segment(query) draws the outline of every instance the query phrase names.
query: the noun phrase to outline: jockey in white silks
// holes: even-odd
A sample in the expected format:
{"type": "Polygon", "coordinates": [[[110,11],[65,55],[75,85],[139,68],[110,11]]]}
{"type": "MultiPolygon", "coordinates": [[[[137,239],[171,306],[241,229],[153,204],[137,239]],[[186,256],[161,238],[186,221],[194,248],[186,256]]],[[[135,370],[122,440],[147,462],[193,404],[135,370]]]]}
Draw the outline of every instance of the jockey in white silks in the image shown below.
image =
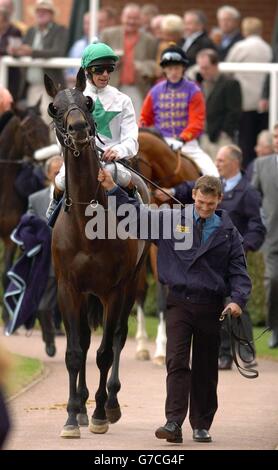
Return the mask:
{"type": "MultiPolygon", "coordinates": [[[[83,53],[81,64],[86,73],[87,81],[87,85],[83,95],[92,97],[94,104],[92,115],[97,127],[97,133],[100,138],[98,142],[98,146],[103,152],[102,159],[106,167],[110,170],[112,174],[117,174],[117,178],[118,184],[124,187],[128,186],[131,180],[131,175],[129,171],[121,165],[117,164],[117,169],[115,172],[115,164],[110,162],[114,162],[123,158],[130,159],[138,153],[138,128],[133,105],[129,97],[115,88],[109,85],[110,74],[114,71],[118,57],[110,47],[103,43],[95,43],[86,47],[83,53]]],[[[63,165],[55,181],[56,190],[62,193],[65,189],[65,166],[63,165]]],[[[51,215],[57,204],[55,198],[51,203],[48,212],[48,217],[51,215]]]]}

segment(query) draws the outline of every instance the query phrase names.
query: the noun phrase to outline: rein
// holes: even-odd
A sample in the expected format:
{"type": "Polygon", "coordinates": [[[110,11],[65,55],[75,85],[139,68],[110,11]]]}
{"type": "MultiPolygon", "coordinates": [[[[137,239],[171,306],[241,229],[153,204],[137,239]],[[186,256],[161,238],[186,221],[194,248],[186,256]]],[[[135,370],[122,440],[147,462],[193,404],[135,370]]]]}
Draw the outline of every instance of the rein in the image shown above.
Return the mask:
{"type": "MultiPolygon", "coordinates": [[[[167,179],[173,176],[175,176],[180,172],[183,155],[182,154],[179,150],[177,153],[178,160],[177,165],[173,173],[171,173],[171,174],[159,179],[157,183],[157,184],[161,184],[162,181],[167,181],[167,179]]],[[[142,157],[138,155],[137,160],[138,161],[144,163],[146,166],[152,169],[152,167],[150,163],[142,157]]]]}
{"type": "Polygon", "coordinates": [[[143,175],[138,171],[131,167],[126,163],[122,160],[119,162],[130,171],[134,173],[140,177],[146,182],[148,183],[155,188],[159,190],[166,195],[171,199],[184,208],[185,208],[185,205],[172,195],[171,195],[157,184],[152,181],[143,175]]]}
{"type": "Polygon", "coordinates": [[[22,160],[12,160],[0,159],[0,163],[13,164],[22,165],[27,162],[25,161],[27,160],[20,159],[22,160]]]}

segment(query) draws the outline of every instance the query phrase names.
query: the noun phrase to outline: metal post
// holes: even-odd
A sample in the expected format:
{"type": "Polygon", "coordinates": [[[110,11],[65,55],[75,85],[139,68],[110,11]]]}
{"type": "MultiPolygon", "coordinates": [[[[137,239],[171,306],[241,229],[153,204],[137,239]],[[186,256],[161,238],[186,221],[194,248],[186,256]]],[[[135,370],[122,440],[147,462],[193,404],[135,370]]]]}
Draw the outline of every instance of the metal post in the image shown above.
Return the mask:
{"type": "Polygon", "coordinates": [[[7,89],[8,85],[8,66],[3,59],[0,59],[0,85],[7,89]]]}
{"type": "Polygon", "coordinates": [[[270,72],[270,82],[269,103],[269,129],[272,133],[275,124],[278,122],[278,102],[277,104],[278,96],[278,82],[277,71],[274,70],[270,72]]]}
{"type": "Polygon", "coordinates": [[[99,4],[99,0],[90,0],[90,43],[92,42],[94,38],[98,35],[98,16],[99,4]]]}

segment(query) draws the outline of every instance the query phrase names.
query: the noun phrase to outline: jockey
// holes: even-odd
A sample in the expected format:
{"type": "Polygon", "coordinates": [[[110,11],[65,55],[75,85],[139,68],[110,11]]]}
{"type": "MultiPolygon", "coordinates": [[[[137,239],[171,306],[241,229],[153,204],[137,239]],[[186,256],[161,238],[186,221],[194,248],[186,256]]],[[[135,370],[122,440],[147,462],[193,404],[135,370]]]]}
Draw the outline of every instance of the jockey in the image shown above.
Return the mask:
{"type": "Polygon", "coordinates": [[[162,51],[160,65],[164,72],[166,79],[155,85],[149,92],[144,101],[139,122],[140,127],[155,127],[162,135],[174,151],[180,150],[182,153],[193,159],[204,175],[219,176],[217,169],[212,160],[199,146],[197,139],[204,131],[205,119],[205,102],[201,91],[197,85],[184,77],[185,70],[189,62],[184,51],[179,47],[174,44],[162,51]]]}
{"type": "MultiPolygon", "coordinates": [[[[107,45],[103,43],[94,43],[87,46],[84,50],[82,57],[81,66],[85,71],[87,79],[87,85],[83,95],[92,97],[94,104],[94,108],[92,113],[100,139],[97,146],[103,151],[102,160],[107,163],[104,165],[111,171],[116,173],[119,185],[126,187],[130,183],[131,177],[130,172],[121,165],[117,165],[117,171],[115,171],[115,165],[108,162],[117,161],[124,158],[131,158],[137,154],[138,150],[138,128],[136,121],[134,109],[130,98],[126,95],[115,88],[109,85],[110,75],[115,69],[118,57],[112,49],[107,45]]],[[[56,190],[61,193],[65,188],[65,166],[63,165],[55,180],[56,190]]],[[[50,216],[54,207],[51,207],[48,212],[50,216]]]]}

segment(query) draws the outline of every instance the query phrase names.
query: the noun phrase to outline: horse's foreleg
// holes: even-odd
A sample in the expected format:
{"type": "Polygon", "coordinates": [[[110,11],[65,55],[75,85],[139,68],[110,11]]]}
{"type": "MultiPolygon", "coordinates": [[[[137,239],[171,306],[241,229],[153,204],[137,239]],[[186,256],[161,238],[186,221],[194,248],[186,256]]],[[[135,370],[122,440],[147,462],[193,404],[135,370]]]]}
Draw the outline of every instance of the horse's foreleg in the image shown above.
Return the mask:
{"type": "Polygon", "coordinates": [[[100,378],[98,390],[95,395],[96,405],[89,428],[91,432],[101,434],[107,432],[109,427],[108,420],[106,416],[105,406],[107,399],[107,378],[109,370],[113,362],[113,341],[119,315],[119,305],[121,305],[121,298],[122,292],[118,291],[110,292],[110,297],[104,305],[104,316],[103,335],[101,343],[97,353],[97,365],[100,371],[100,378]]]}
{"type": "Polygon", "coordinates": [[[121,387],[121,384],[119,378],[119,369],[120,355],[126,341],[128,330],[128,317],[134,303],[135,297],[135,282],[132,286],[127,286],[126,291],[126,296],[122,300],[122,306],[121,313],[114,336],[113,349],[114,356],[111,374],[107,387],[108,391],[108,398],[106,404],[106,414],[111,424],[117,422],[121,416],[121,410],[118,402],[117,395],[121,387]]]}
{"type": "Polygon", "coordinates": [[[62,283],[61,280],[58,284],[58,299],[64,322],[67,339],[67,347],[65,357],[66,366],[69,374],[69,398],[67,406],[68,418],[61,432],[60,436],[64,438],[80,438],[80,432],[77,419],[77,415],[80,411],[80,398],[77,392],[77,377],[82,367],[83,353],[80,344],[80,314],[82,298],[80,293],[75,292],[67,283],[62,283]]]}
{"type": "Polygon", "coordinates": [[[159,316],[159,322],[156,339],[156,349],[154,355],[153,362],[158,365],[165,365],[166,349],[166,345],[167,339],[166,332],[165,317],[164,313],[166,309],[167,287],[163,285],[157,281],[157,301],[159,316]]]}
{"type": "Polygon", "coordinates": [[[78,389],[78,393],[80,401],[80,410],[77,418],[79,426],[88,426],[89,422],[87,412],[86,405],[89,395],[89,391],[86,384],[86,365],[87,353],[90,346],[91,332],[88,322],[87,311],[83,311],[81,315],[80,334],[80,345],[83,353],[82,362],[81,368],[79,374],[78,389]]]}
{"type": "Polygon", "coordinates": [[[146,264],[144,263],[140,271],[138,281],[137,291],[136,295],[137,309],[137,320],[136,343],[136,359],[141,360],[149,360],[150,358],[147,341],[148,338],[145,325],[145,317],[143,308],[145,299],[146,298],[147,288],[146,276],[147,276],[146,264]]]}
{"type": "Polygon", "coordinates": [[[157,364],[158,365],[165,365],[166,349],[167,336],[166,335],[166,327],[165,323],[164,312],[160,312],[159,315],[159,322],[156,339],[155,341],[156,343],[156,347],[153,359],[153,363],[157,364]]]}
{"type": "Polygon", "coordinates": [[[148,349],[148,338],[146,330],[145,321],[145,316],[144,311],[141,305],[137,304],[137,325],[136,340],[137,344],[136,349],[136,359],[141,360],[148,360],[150,359],[150,355],[148,349]]]}

